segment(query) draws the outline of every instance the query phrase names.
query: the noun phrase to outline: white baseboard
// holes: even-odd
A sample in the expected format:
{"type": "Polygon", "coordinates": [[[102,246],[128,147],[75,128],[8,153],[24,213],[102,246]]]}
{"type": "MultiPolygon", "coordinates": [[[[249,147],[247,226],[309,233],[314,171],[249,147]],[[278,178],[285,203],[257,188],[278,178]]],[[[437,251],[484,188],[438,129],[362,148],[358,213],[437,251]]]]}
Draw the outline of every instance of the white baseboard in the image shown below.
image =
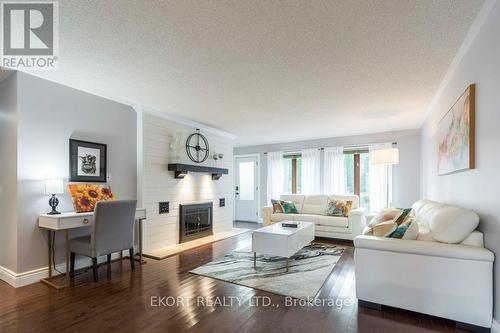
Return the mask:
{"type": "Polygon", "coordinates": [[[15,288],[21,287],[27,285],[41,281],[39,280],[48,276],[48,268],[46,267],[20,273],[16,273],[9,269],[4,267],[0,266],[0,279],[6,282],[15,288]]]}
{"type": "MultiPolygon", "coordinates": [[[[6,282],[13,287],[16,288],[39,282],[42,279],[48,277],[48,267],[44,267],[37,269],[20,273],[16,273],[9,269],[4,267],[0,266],[0,279],[6,282]]],[[[91,262],[89,258],[78,258],[75,262],[75,269],[87,268],[91,266],[91,262]]],[[[65,263],[56,264],[56,268],[59,272],[64,273],[66,272],[66,267],[65,263]]],[[[117,253],[112,255],[112,259],[117,259],[120,255],[117,253]]],[[[98,261],[102,262],[107,261],[105,257],[98,261]]],[[[53,272],[53,274],[60,274],[57,272],[53,272]]]]}
{"type": "Polygon", "coordinates": [[[6,282],[12,286],[15,287],[16,279],[16,274],[12,271],[7,268],[0,266],[0,280],[2,280],[6,282]]]}
{"type": "Polygon", "coordinates": [[[494,318],[492,322],[491,333],[500,333],[500,325],[494,318]]]}

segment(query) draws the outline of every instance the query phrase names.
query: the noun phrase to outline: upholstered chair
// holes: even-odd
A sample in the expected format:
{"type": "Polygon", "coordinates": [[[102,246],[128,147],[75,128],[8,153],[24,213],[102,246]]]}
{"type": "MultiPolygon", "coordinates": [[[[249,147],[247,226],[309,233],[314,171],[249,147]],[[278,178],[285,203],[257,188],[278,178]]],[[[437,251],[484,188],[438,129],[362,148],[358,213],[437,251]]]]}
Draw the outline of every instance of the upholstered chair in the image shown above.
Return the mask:
{"type": "Polygon", "coordinates": [[[111,254],[125,250],[129,250],[131,269],[135,269],[133,242],[135,215],[137,201],[133,200],[118,200],[116,201],[103,201],[97,202],[94,212],[94,221],[92,228],[91,235],[79,237],[70,240],[69,247],[71,254],[71,264],[70,269],[71,275],[74,271],[75,254],[83,255],[92,258],[94,282],[98,282],[97,257],[107,255],[108,265],[111,260],[111,254]]]}

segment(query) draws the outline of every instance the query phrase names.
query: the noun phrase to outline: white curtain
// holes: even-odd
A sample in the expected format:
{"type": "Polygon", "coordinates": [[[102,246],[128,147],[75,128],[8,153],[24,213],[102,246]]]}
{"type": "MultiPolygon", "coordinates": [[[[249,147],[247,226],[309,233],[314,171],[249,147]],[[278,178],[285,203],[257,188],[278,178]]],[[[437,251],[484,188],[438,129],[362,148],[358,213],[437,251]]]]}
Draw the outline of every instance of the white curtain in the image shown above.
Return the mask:
{"type": "MultiPolygon", "coordinates": [[[[370,212],[377,212],[391,205],[392,201],[392,165],[372,165],[370,162],[369,173],[369,184],[370,206],[370,212]]],[[[370,146],[370,152],[375,149],[390,148],[391,143],[373,146],[370,146]]]]}
{"type": "Polygon", "coordinates": [[[323,181],[323,192],[330,195],[332,194],[341,195],[345,194],[346,186],[345,175],[345,171],[344,156],[343,147],[329,147],[324,149],[324,158],[323,181]]]}
{"type": "Polygon", "coordinates": [[[282,150],[277,152],[267,152],[267,198],[268,204],[271,199],[279,199],[284,189],[284,169],[283,154],[282,150]]]}
{"type": "Polygon", "coordinates": [[[313,149],[305,149],[301,151],[302,166],[301,175],[301,194],[320,194],[320,151],[317,147],[313,149]]]}

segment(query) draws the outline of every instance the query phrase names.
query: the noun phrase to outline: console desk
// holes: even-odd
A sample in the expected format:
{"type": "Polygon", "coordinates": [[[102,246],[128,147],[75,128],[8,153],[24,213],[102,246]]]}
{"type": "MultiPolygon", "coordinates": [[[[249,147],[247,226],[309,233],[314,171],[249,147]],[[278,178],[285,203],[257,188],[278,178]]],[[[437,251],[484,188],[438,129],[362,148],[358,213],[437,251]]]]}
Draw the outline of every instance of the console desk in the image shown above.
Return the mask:
{"type": "MultiPolygon", "coordinates": [[[[69,239],[69,230],[92,226],[94,219],[94,212],[86,213],[67,212],[56,215],[43,214],[38,217],[38,226],[48,232],[48,265],[49,269],[48,278],[41,279],[41,282],[46,284],[54,288],[59,289],[66,287],[70,285],[70,274],[69,270],[70,266],[69,239]],[[66,270],[65,277],[65,284],[61,285],[56,284],[51,281],[52,277],[53,262],[52,251],[56,231],[64,231],[65,237],[66,270]]],[[[142,232],[142,223],[146,218],[146,209],[142,208],[138,208],[136,211],[135,218],[139,225],[138,231],[139,245],[139,258],[138,260],[140,264],[144,264],[142,253],[143,247],[142,232]]],[[[120,251],[120,257],[123,255],[120,251]]]]}

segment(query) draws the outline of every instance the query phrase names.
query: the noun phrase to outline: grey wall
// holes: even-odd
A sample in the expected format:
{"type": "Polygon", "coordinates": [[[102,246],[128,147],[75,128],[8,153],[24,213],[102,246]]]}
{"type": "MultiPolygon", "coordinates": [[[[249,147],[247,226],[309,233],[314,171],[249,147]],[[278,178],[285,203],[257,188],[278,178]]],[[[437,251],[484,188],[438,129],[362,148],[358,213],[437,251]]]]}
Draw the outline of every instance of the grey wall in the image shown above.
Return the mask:
{"type": "Polygon", "coordinates": [[[17,152],[16,148],[17,144],[17,78],[14,73],[0,83],[0,159],[1,163],[0,182],[0,265],[13,271],[17,271],[17,258],[15,255],[17,247],[17,212],[16,208],[17,188],[16,184],[17,170],[17,152]]]}
{"type": "MultiPolygon", "coordinates": [[[[137,188],[137,114],[131,107],[22,73],[17,73],[18,87],[18,154],[17,168],[18,190],[18,231],[17,272],[23,272],[47,266],[47,251],[46,234],[37,227],[37,216],[49,210],[48,197],[43,194],[44,188],[43,178],[64,178],[66,183],[69,176],[69,138],[108,144],[108,173],[112,174],[110,184],[118,199],[129,199],[136,198],[137,188]]],[[[73,211],[69,194],[60,195],[59,211],[73,211]]],[[[58,249],[62,250],[62,235],[60,233],[58,249]]],[[[62,261],[61,255],[57,260],[62,261]]]]}
{"type": "MultiPolygon", "coordinates": [[[[433,107],[423,127],[421,144],[422,154],[422,192],[425,197],[440,201],[458,205],[472,209],[478,213],[481,218],[480,227],[485,234],[486,246],[497,254],[500,253],[500,207],[499,203],[500,193],[500,157],[499,153],[500,137],[500,44],[497,39],[500,34],[500,4],[498,1],[493,8],[484,24],[433,107]],[[439,121],[470,83],[477,83],[476,110],[476,169],[445,176],[437,176],[437,163],[436,130],[439,121]]],[[[500,293],[499,263],[497,258],[495,265],[495,318],[500,319],[500,308],[498,304],[500,293]]]]}
{"type": "Polygon", "coordinates": [[[366,135],[330,138],[277,144],[264,145],[245,147],[237,147],[233,150],[235,155],[260,153],[260,188],[261,206],[268,205],[267,190],[267,158],[264,152],[277,151],[296,151],[307,148],[313,148],[369,144],[387,142],[397,142],[400,149],[400,165],[394,166],[393,173],[393,201],[394,205],[402,207],[408,207],[420,198],[420,184],[419,180],[420,172],[420,130],[407,130],[366,135]]]}

